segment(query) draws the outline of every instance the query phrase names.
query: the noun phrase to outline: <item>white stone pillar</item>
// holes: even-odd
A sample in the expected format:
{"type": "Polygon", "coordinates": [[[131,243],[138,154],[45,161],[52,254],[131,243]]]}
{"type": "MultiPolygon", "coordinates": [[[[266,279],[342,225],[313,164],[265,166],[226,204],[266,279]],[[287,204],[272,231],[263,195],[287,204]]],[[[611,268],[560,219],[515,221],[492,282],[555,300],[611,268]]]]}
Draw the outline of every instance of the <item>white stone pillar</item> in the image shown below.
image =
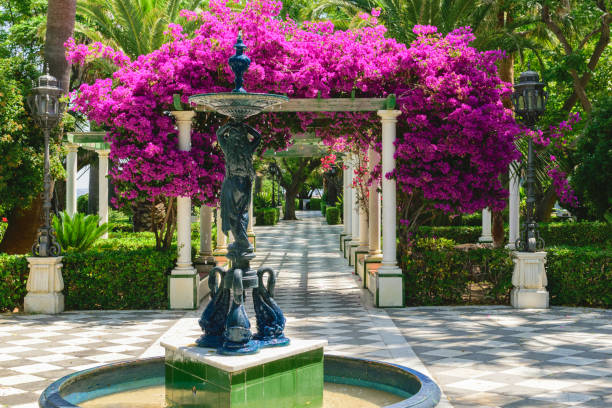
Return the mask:
{"type": "Polygon", "coordinates": [[[58,314],[64,311],[64,296],[62,292],[64,285],[63,279],[61,271],[62,265],[62,257],[28,257],[27,260],[29,264],[30,271],[26,287],[28,292],[24,300],[24,308],[26,313],[58,314]]]}
{"type": "Polygon", "coordinates": [[[515,243],[519,236],[520,222],[520,187],[518,171],[518,162],[514,162],[510,165],[509,176],[509,241],[506,248],[515,249],[515,243]]]}
{"type": "Polygon", "coordinates": [[[482,232],[479,238],[479,242],[484,243],[488,243],[493,242],[492,232],[491,227],[492,216],[491,212],[489,208],[484,208],[482,211],[482,232]]]}
{"type": "Polygon", "coordinates": [[[377,271],[375,294],[376,307],[394,307],[403,306],[404,292],[403,275],[401,270],[397,265],[396,242],[396,213],[397,209],[396,198],[396,183],[394,179],[387,179],[386,174],[395,170],[395,146],[397,117],[402,113],[398,110],[379,110],[378,114],[382,120],[382,205],[383,259],[382,264],[377,271]]]}
{"type": "Polygon", "coordinates": [[[249,206],[249,210],[248,217],[249,215],[249,220],[247,228],[247,233],[250,244],[253,245],[254,250],[255,250],[256,244],[256,236],[253,228],[254,218],[254,185],[253,185],[250,204],[249,206]]]}
{"type": "MultiPolygon", "coordinates": [[[[369,232],[369,251],[368,258],[374,258],[379,257],[382,261],[382,252],[380,246],[380,195],[377,181],[373,181],[369,188],[369,209],[368,218],[369,224],[368,228],[369,232]]],[[[380,154],[372,147],[370,147],[368,152],[369,162],[369,171],[371,174],[373,170],[380,162],[380,154]]]]}
{"type": "Polygon", "coordinates": [[[203,260],[211,258],[213,253],[212,252],[212,208],[206,205],[202,205],[200,208],[200,251],[199,255],[203,260]]]}
{"type": "Polygon", "coordinates": [[[351,243],[353,227],[353,223],[352,218],[353,218],[352,195],[352,179],[353,171],[350,163],[351,159],[351,155],[347,154],[345,158],[344,183],[344,193],[343,197],[344,221],[345,234],[342,239],[342,249],[345,257],[349,258],[349,247],[351,243]]]}
{"type": "MultiPolygon", "coordinates": [[[[98,175],[99,179],[99,200],[98,213],[100,217],[100,225],[108,222],[109,211],[108,202],[109,200],[108,183],[109,156],[110,150],[97,150],[99,161],[98,175]]],[[[108,237],[108,231],[100,238],[107,239],[108,237]]]]}
{"type": "Polygon", "coordinates": [[[345,167],[346,167],[343,171],[343,204],[343,235],[350,235],[350,229],[351,223],[347,221],[349,220],[349,202],[348,198],[349,196],[348,179],[349,169],[348,164],[345,160],[345,167]]]}
{"type": "Polygon", "coordinates": [[[515,266],[512,277],[512,283],[514,287],[511,292],[511,304],[514,308],[525,309],[545,309],[549,307],[549,294],[546,289],[547,283],[547,279],[545,267],[546,259],[546,252],[543,251],[539,252],[513,252],[515,266]]]}
{"type": "MultiPolygon", "coordinates": [[[[191,256],[191,197],[177,197],[177,242],[178,254],[176,267],[172,270],[169,289],[170,293],[170,309],[194,309],[198,307],[199,300],[197,294],[199,283],[199,276],[192,263],[191,256]]],[[[194,111],[173,111],[178,129],[178,148],[182,151],[189,151],[191,147],[191,134],[192,120],[195,115],[194,111]]]]}
{"type": "Polygon", "coordinates": [[[67,149],[66,168],[66,212],[72,217],[77,211],[77,193],[76,189],[77,179],[77,173],[78,169],[77,164],[77,159],[78,145],[70,143],[66,144],[67,149]]]}
{"type": "Polygon", "coordinates": [[[217,244],[215,250],[215,255],[219,255],[221,256],[227,254],[227,246],[228,238],[226,234],[222,230],[222,223],[220,213],[220,208],[218,208],[217,213],[218,214],[217,219],[217,244]]]}
{"type": "MultiPolygon", "coordinates": [[[[354,265],[355,251],[359,245],[360,239],[359,229],[360,225],[359,214],[359,210],[358,193],[356,187],[351,187],[351,239],[348,250],[346,252],[349,265],[354,265]]],[[[351,165],[351,178],[350,182],[352,186],[353,181],[354,173],[356,167],[356,163],[353,162],[351,165]]],[[[353,161],[357,161],[358,157],[355,155],[352,156],[353,161]]]]}

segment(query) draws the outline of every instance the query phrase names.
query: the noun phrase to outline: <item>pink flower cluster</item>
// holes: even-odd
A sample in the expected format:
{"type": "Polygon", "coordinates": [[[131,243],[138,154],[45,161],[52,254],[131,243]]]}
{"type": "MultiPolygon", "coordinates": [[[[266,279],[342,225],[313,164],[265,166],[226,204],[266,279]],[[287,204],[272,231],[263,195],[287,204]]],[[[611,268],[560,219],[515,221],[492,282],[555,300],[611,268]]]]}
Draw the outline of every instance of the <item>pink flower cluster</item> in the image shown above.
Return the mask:
{"type": "MultiPolygon", "coordinates": [[[[191,152],[178,151],[175,123],[168,111],[172,110],[173,94],[180,94],[184,104],[192,94],[230,91],[234,77],[226,61],[232,54],[238,31],[242,29],[252,63],[245,77],[245,88],[251,92],[270,92],[284,94],[292,98],[383,97],[395,92],[401,112],[397,144],[397,178],[399,186],[406,191],[421,189],[435,207],[450,211],[473,211],[487,206],[500,208],[506,195],[497,178],[517,156],[513,141],[519,130],[511,115],[500,102],[510,89],[497,78],[495,64],[500,53],[481,53],[467,44],[474,38],[468,29],[459,30],[444,37],[436,33],[435,27],[418,27],[419,37],[409,48],[385,36],[386,28],[372,22],[380,11],[373,10],[369,25],[350,31],[335,31],[332,22],[308,22],[300,25],[294,21],[280,19],[281,1],[253,0],[240,12],[233,11],[223,0],[211,0],[209,10],[198,13],[183,10],[182,15],[199,26],[193,35],[186,35],[180,26],[171,25],[167,31],[173,39],[156,51],[132,61],[97,45],[83,46],[67,41],[68,60],[83,64],[91,58],[110,58],[119,69],[111,77],[82,85],[75,97],[75,109],[108,130],[107,139],[111,144],[111,158],[115,164],[112,175],[120,195],[125,199],[150,198],[160,195],[189,196],[208,203],[215,202],[224,174],[223,155],[216,145],[215,130],[224,118],[211,113],[199,113],[195,119],[191,152]]],[[[367,151],[370,144],[380,151],[380,120],[375,113],[325,113],[330,125],[315,128],[315,133],[335,151],[367,151]]],[[[279,150],[287,148],[294,133],[303,131],[322,115],[310,113],[259,115],[250,122],[265,135],[262,146],[279,150]]]]}
{"type": "Polygon", "coordinates": [[[573,208],[577,208],[579,206],[579,202],[572,187],[569,184],[566,173],[562,171],[557,167],[553,167],[552,169],[548,170],[547,174],[551,177],[558,198],[561,203],[569,206],[573,208]]]}

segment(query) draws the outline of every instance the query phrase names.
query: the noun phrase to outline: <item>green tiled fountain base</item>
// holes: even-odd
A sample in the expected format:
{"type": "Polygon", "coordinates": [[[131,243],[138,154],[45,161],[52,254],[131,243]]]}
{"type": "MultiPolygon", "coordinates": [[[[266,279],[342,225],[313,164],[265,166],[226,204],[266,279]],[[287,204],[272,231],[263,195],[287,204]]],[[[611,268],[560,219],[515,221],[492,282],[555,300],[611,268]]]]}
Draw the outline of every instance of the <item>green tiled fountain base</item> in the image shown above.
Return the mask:
{"type": "Polygon", "coordinates": [[[266,407],[283,408],[319,407],[322,403],[323,391],[323,349],[321,348],[231,373],[198,361],[181,359],[171,360],[165,359],[166,399],[169,407],[196,408],[262,408],[266,407]]]}

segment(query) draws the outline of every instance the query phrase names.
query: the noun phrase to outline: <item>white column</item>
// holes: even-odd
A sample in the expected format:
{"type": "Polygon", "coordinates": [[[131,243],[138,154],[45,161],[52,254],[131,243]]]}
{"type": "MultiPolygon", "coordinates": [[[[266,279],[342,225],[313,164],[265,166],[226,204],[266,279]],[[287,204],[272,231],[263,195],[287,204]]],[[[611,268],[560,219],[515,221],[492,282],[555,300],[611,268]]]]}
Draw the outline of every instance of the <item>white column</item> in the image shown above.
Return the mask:
{"type": "Polygon", "coordinates": [[[200,208],[200,251],[199,256],[204,260],[208,258],[212,257],[212,208],[206,205],[202,205],[200,208]]]}
{"type": "Polygon", "coordinates": [[[349,198],[348,179],[348,175],[349,171],[348,164],[345,157],[345,167],[346,167],[343,171],[343,179],[342,183],[343,189],[343,232],[344,235],[350,235],[350,228],[351,224],[352,223],[348,222],[349,218],[349,203],[348,196],[349,198]]]}
{"type": "MultiPolygon", "coordinates": [[[[178,252],[177,265],[172,274],[178,274],[195,273],[191,258],[191,197],[177,197],[177,242],[178,252]]],[[[179,133],[178,144],[179,151],[189,151],[191,147],[191,133],[192,119],[196,113],[192,111],[173,111],[172,113],[175,117],[179,133]]]]}
{"type": "MultiPolygon", "coordinates": [[[[359,225],[360,227],[359,218],[359,206],[357,188],[351,187],[351,219],[352,225],[351,229],[352,233],[352,245],[358,245],[360,237],[359,232],[359,225]]],[[[351,186],[352,186],[355,168],[355,163],[351,163],[351,177],[350,182],[351,186]]],[[[353,160],[358,160],[357,156],[353,156],[353,160]]]]}
{"type": "MultiPolygon", "coordinates": [[[[99,179],[99,202],[98,213],[100,217],[100,225],[108,222],[108,216],[109,212],[108,203],[109,198],[108,193],[108,169],[109,165],[108,161],[110,150],[97,150],[99,161],[98,175],[99,179]]],[[[108,237],[108,233],[106,233],[100,238],[107,239],[108,237]]]]}
{"type": "Polygon", "coordinates": [[[219,255],[223,255],[227,254],[227,244],[228,238],[226,234],[222,230],[222,225],[220,208],[218,208],[217,213],[218,214],[217,219],[217,244],[215,250],[215,254],[219,255]]]}
{"type": "Polygon", "coordinates": [[[397,117],[402,113],[398,110],[379,110],[378,114],[382,120],[382,205],[383,257],[382,264],[376,273],[376,278],[371,290],[375,293],[376,307],[400,307],[404,305],[404,281],[401,269],[397,266],[396,243],[396,213],[397,209],[396,198],[396,183],[394,179],[387,179],[386,174],[395,170],[395,146],[397,117]]]}
{"type": "Polygon", "coordinates": [[[520,189],[519,176],[517,170],[518,166],[518,162],[514,162],[510,165],[509,176],[509,241],[506,248],[515,249],[515,243],[519,236],[520,220],[520,189]]]}
{"type": "Polygon", "coordinates": [[[353,212],[352,201],[352,176],[353,172],[352,167],[350,163],[351,158],[350,153],[347,157],[345,164],[346,167],[345,172],[346,177],[344,187],[344,195],[343,197],[345,209],[345,218],[344,222],[347,236],[350,237],[352,234],[352,216],[353,212]]]}
{"type": "Polygon", "coordinates": [[[493,242],[491,227],[492,214],[489,208],[484,208],[482,211],[482,232],[479,238],[479,242],[486,243],[493,242]]]}
{"type": "MultiPolygon", "coordinates": [[[[368,220],[369,202],[365,202],[365,197],[363,197],[363,202],[357,201],[358,208],[359,224],[359,246],[357,251],[369,251],[369,224],[368,220]]],[[[358,164],[360,166],[362,162],[362,157],[361,155],[358,164]]],[[[361,188],[368,188],[360,186],[358,192],[362,192],[361,188]]]]}
{"type": "MultiPolygon", "coordinates": [[[[169,283],[170,309],[194,309],[198,307],[200,298],[199,289],[200,280],[196,270],[193,265],[191,257],[191,197],[177,197],[177,244],[178,254],[176,267],[172,270],[169,283]]],[[[175,118],[178,130],[178,149],[182,151],[189,151],[191,148],[191,136],[192,120],[195,115],[194,111],[173,111],[172,113],[175,118]]]]}
{"type": "MultiPolygon", "coordinates": [[[[369,252],[368,257],[373,258],[378,257],[382,254],[380,246],[380,194],[378,190],[378,183],[374,180],[369,188],[369,207],[368,218],[369,224],[368,228],[369,232],[369,252]]],[[[371,173],[375,167],[380,163],[380,154],[372,147],[370,147],[368,152],[369,162],[369,172],[371,173]]]]}
{"type": "Polygon", "coordinates": [[[77,211],[77,193],[76,188],[77,168],[77,157],[78,145],[70,143],[66,145],[67,149],[66,168],[66,212],[72,217],[77,211]]]}
{"type": "Polygon", "coordinates": [[[380,274],[389,273],[398,273],[396,250],[396,183],[394,179],[387,179],[386,174],[395,170],[395,145],[397,117],[402,113],[396,110],[382,110],[377,113],[382,119],[382,203],[383,259],[382,265],[379,271],[380,274]]]}

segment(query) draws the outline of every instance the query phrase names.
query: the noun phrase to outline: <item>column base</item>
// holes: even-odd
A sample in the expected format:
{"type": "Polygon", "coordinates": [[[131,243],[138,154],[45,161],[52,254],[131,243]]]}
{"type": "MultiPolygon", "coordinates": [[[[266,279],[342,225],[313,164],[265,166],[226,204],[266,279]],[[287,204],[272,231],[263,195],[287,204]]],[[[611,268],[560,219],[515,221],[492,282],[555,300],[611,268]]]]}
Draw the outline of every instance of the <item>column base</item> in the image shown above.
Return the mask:
{"type": "Polygon", "coordinates": [[[339,249],[342,253],[344,250],[344,238],[347,237],[347,234],[343,233],[342,232],[339,236],[339,249]]]}
{"type": "Polygon", "coordinates": [[[205,274],[209,273],[212,268],[216,266],[216,261],[214,256],[210,255],[211,256],[201,256],[195,259],[194,261],[194,265],[199,274],[205,274]]]}
{"type": "Polygon", "coordinates": [[[375,284],[375,303],[376,307],[405,307],[404,277],[402,271],[396,267],[381,265],[376,272],[376,278],[370,283],[375,284]]]}
{"type": "Polygon", "coordinates": [[[341,247],[341,251],[343,252],[343,256],[346,258],[347,257],[346,253],[347,254],[348,247],[350,244],[352,240],[352,237],[349,235],[347,235],[343,237],[343,239],[341,247]]]}
{"type": "MultiPolygon", "coordinates": [[[[371,282],[376,279],[376,272],[380,267],[382,263],[382,255],[376,255],[372,256],[368,255],[363,259],[359,262],[358,272],[363,282],[363,287],[369,289],[376,284],[371,282]]],[[[375,296],[375,290],[371,293],[375,296]]]]}
{"type": "Polygon", "coordinates": [[[511,304],[514,308],[521,309],[549,309],[549,292],[545,290],[533,289],[516,289],[516,288],[511,291],[511,304]]]}
{"type": "Polygon", "coordinates": [[[516,250],[515,243],[513,242],[507,244],[506,243],[505,248],[511,250],[516,250]]]}
{"type": "Polygon", "coordinates": [[[359,264],[359,262],[365,258],[369,252],[369,248],[360,246],[354,250],[353,257],[354,272],[357,276],[359,274],[358,270],[359,264]]]}
{"type": "Polygon", "coordinates": [[[493,241],[493,237],[491,236],[480,236],[478,240],[479,243],[492,243],[493,241]]]}
{"type": "Polygon", "coordinates": [[[216,266],[222,266],[227,264],[228,262],[228,258],[226,257],[227,253],[227,250],[219,250],[213,252],[213,256],[215,260],[216,266]]]}
{"type": "Polygon", "coordinates": [[[26,286],[28,292],[24,300],[24,312],[31,313],[56,314],[64,311],[64,296],[61,292],[64,287],[63,279],[61,271],[62,265],[62,257],[28,257],[27,260],[29,264],[29,274],[26,286]]]}
{"type": "Polygon", "coordinates": [[[200,299],[199,294],[200,280],[199,275],[195,269],[190,270],[174,269],[169,277],[168,287],[169,295],[169,309],[198,309],[200,299]]]}
{"type": "Polygon", "coordinates": [[[350,245],[349,243],[348,246],[346,253],[345,251],[345,256],[347,259],[350,266],[354,266],[354,262],[355,252],[359,246],[359,242],[353,241],[352,240],[350,245]]]}
{"type": "Polygon", "coordinates": [[[60,292],[54,292],[52,293],[29,293],[25,296],[24,303],[24,309],[26,313],[47,314],[57,314],[64,311],[64,295],[60,292]]]}

